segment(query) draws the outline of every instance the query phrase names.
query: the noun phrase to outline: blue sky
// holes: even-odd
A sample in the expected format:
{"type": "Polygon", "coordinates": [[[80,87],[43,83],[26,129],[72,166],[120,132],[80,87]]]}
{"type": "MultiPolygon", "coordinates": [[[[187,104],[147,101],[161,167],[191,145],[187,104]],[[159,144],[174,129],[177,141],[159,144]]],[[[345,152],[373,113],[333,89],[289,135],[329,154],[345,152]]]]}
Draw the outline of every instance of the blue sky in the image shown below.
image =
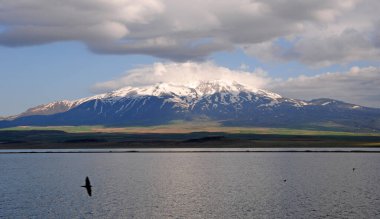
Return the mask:
{"type": "Polygon", "coordinates": [[[266,83],[259,88],[274,90],[284,96],[305,99],[328,97],[368,106],[380,107],[380,58],[380,21],[377,17],[378,0],[319,1],[247,1],[243,0],[231,1],[188,2],[165,0],[143,0],[138,2],[124,1],[80,1],[62,3],[58,8],[54,1],[37,0],[29,3],[21,2],[0,2],[0,97],[1,103],[0,116],[14,115],[36,105],[64,99],[75,99],[93,95],[98,91],[93,86],[109,81],[119,81],[126,78],[130,72],[145,68],[141,73],[151,77],[145,70],[156,63],[167,65],[171,63],[179,63],[178,74],[181,78],[181,63],[191,63],[202,66],[202,63],[211,63],[215,68],[215,78],[218,78],[218,67],[225,67],[236,73],[243,71],[256,76],[259,68],[266,83]]]}
{"type": "Polygon", "coordinates": [[[158,59],[152,57],[135,55],[126,56],[114,55],[99,55],[89,52],[84,46],[79,43],[56,43],[40,46],[13,48],[0,47],[1,73],[0,88],[1,86],[0,99],[2,100],[1,115],[12,115],[20,112],[30,107],[49,102],[65,99],[75,99],[93,95],[89,88],[97,82],[114,78],[131,68],[141,65],[152,63],[158,59]]]}

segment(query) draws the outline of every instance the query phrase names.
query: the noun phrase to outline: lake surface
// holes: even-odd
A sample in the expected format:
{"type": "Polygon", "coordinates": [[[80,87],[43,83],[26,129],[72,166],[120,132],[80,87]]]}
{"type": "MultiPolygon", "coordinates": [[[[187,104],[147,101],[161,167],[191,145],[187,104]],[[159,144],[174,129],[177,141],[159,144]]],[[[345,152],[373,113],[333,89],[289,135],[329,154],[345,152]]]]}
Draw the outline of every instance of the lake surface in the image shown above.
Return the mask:
{"type": "Polygon", "coordinates": [[[323,218],[327,217],[350,218],[380,218],[380,153],[242,153],[233,153],[129,153],[15,154],[0,154],[0,218],[323,218]],[[89,197],[81,186],[88,175],[93,186],[93,196],[89,197]]]}

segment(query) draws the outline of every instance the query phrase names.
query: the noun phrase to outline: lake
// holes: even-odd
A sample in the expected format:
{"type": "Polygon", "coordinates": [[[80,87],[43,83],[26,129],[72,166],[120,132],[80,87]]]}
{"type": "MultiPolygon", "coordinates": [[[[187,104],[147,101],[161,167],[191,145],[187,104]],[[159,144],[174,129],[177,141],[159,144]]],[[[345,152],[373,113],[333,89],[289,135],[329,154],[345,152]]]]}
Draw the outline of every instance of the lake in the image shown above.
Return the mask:
{"type": "Polygon", "coordinates": [[[380,218],[380,153],[262,153],[258,152],[248,153],[181,153],[176,153],[70,153],[56,154],[52,153],[18,154],[0,154],[0,218],[323,218],[328,217],[351,218],[380,218]],[[93,186],[93,196],[89,197],[82,186],[87,175],[90,179],[93,186]]]}

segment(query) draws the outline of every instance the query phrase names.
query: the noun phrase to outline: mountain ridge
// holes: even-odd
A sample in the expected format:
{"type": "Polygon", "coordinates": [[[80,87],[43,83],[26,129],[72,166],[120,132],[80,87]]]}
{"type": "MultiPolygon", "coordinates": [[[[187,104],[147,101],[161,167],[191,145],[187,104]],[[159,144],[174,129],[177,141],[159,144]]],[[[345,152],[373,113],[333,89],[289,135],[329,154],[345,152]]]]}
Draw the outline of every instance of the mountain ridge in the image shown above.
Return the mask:
{"type": "MultiPolygon", "coordinates": [[[[64,100],[51,102],[46,104],[42,104],[28,109],[22,113],[14,116],[6,117],[10,119],[13,119],[26,116],[37,115],[49,115],[64,112],[69,110],[85,102],[96,99],[106,99],[110,101],[114,101],[123,97],[132,96],[136,98],[140,96],[159,96],[162,94],[174,94],[179,97],[184,96],[193,100],[206,95],[210,95],[218,92],[227,91],[231,93],[243,91],[255,92],[262,95],[266,95],[275,99],[283,98],[278,94],[261,89],[250,88],[246,86],[239,84],[236,82],[228,82],[217,80],[212,81],[200,81],[191,83],[187,86],[183,85],[178,85],[167,83],[159,83],[152,86],[132,87],[130,86],[122,88],[106,93],[95,95],[90,97],[82,98],[70,101],[71,100],[64,100]]],[[[298,103],[304,104],[307,102],[302,101],[298,103]]]]}
{"type": "Polygon", "coordinates": [[[346,126],[376,130],[380,130],[380,109],[370,108],[327,98],[323,98],[306,101],[288,98],[269,91],[253,88],[231,81],[201,81],[187,85],[180,85],[165,83],[159,83],[152,86],[126,87],[107,93],[71,101],[59,101],[32,108],[14,119],[0,122],[0,127],[5,127],[23,125],[99,125],[116,126],[147,125],[164,124],[174,120],[192,120],[198,118],[203,118],[216,121],[221,121],[223,125],[233,126],[255,126],[278,127],[306,126],[312,124],[332,122],[346,126]]]}

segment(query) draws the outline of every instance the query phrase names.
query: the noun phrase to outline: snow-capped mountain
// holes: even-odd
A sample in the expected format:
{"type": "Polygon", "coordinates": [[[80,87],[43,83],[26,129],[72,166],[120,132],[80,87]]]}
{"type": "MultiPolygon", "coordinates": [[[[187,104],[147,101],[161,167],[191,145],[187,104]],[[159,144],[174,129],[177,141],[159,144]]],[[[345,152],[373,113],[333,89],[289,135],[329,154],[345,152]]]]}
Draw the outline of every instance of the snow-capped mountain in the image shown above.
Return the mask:
{"type": "MultiPolygon", "coordinates": [[[[177,107],[183,108],[185,110],[192,108],[200,101],[205,101],[205,107],[208,109],[210,104],[215,104],[215,101],[223,105],[228,105],[243,101],[256,101],[260,98],[264,98],[271,101],[260,106],[261,107],[273,106],[279,103],[279,101],[284,99],[278,94],[259,89],[250,88],[234,82],[219,81],[202,81],[190,83],[188,86],[180,85],[176,85],[164,83],[160,83],[153,86],[135,87],[127,87],[111,92],[77,100],[72,101],[66,100],[54,102],[37,106],[29,109],[23,113],[16,116],[21,117],[33,115],[49,115],[68,111],[76,107],[85,102],[93,100],[101,100],[111,103],[115,103],[126,98],[141,99],[147,97],[163,97],[167,98],[164,104],[167,103],[173,103],[177,107]],[[240,92],[248,94],[246,97],[239,97],[240,92]],[[218,97],[212,98],[214,94],[221,94],[220,99],[218,97]]],[[[292,99],[285,100],[292,103],[296,106],[302,106],[307,104],[306,102],[292,99]]]]}
{"type": "Polygon", "coordinates": [[[161,83],[152,86],[136,87],[126,87],[112,92],[72,101],[59,101],[31,108],[17,118],[10,121],[1,121],[0,126],[31,125],[138,125],[163,124],[173,120],[191,120],[195,118],[205,118],[219,121],[226,125],[273,126],[279,127],[300,126],[307,124],[314,124],[330,122],[346,125],[376,129],[380,128],[380,110],[368,108],[330,99],[320,99],[309,101],[304,101],[283,97],[278,94],[264,90],[252,88],[235,82],[217,80],[219,81],[206,81],[190,82],[186,85],[180,85],[161,83]]]}

